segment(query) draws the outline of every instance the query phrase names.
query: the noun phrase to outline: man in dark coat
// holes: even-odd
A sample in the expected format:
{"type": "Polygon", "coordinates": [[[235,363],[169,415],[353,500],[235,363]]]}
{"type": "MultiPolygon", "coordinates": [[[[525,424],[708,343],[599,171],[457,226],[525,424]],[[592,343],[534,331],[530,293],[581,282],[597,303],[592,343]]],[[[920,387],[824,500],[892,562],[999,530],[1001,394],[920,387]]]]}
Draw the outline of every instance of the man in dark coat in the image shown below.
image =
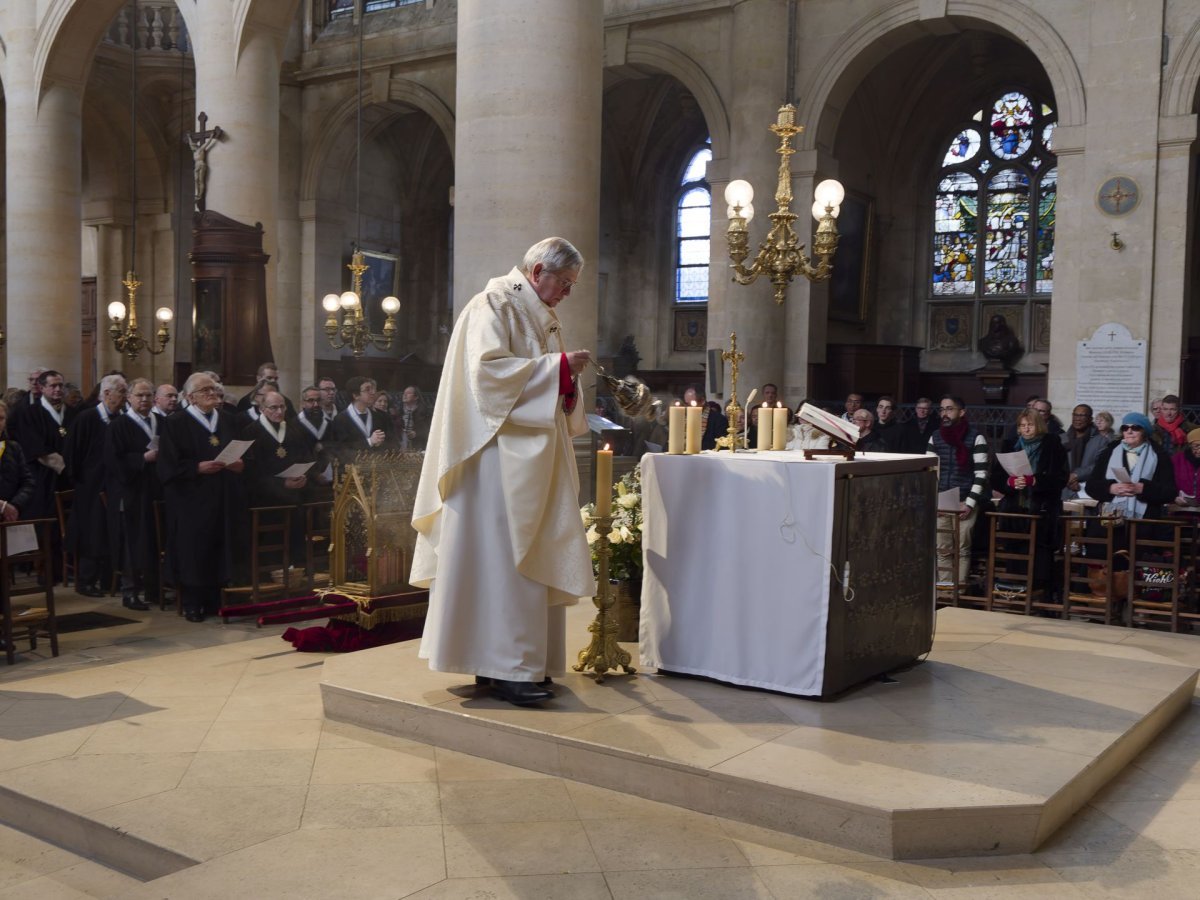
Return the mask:
{"type": "Polygon", "coordinates": [[[127,384],[121,375],[109,374],[100,381],[99,403],[76,416],[69,427],[64,449],[66,468],[74,488],[74,497],[67,529],[67,547],[74,555],[78,569],[76,592],[83,596],[100,597],[105,595],[104,585],[112,578],[113,564],[110,535],[120,527],[115,504],[107,504],[104,496],[106,476],[104,457],[108,430],[113,420],[120,417],[126,400],[127,384]]]}
{"type": "Polygon", "coordinates": [[[940,427],[940,415],[933,414],[933,401],[927,397],[920,397],[914,405],[914,417],[905,424],[905,431],[901,443],[902,452],[917,454],[925,454],[929,449],[929,443],[933,433],[940,427]]]}
{"type": "Polygon", "coordinates": [[[9,522],[15,521],[23,515],[33,494],[34,486],[33,477],[20,444],[6,436],[6,426],[9,413],[6,403],[0,400],[0,518],[9,522]]]}
{"type": "MultiPolygon", "coordinates": [[[[64,377],[56,370],[44,370],[38,378],[41,396],[24,409],[17,422],[9,424],[17,426],[17,438],[23,449],[34,479],[34,491],[27,508],[23,513],[25,518],[57,517],[55,492],[70,489],[70,480],[66,473],[63,455],[67,433],[75,414],[64,402],[64,377]]],[[[62,537],[56,524],[52,529],[52,557],[54,561],[56,581],[61,578],[62,537]]]]}
{"type": "Polygon", "coordinates": [[[105,451],[106,489],[110,509],[116,509],[120,527],[114,531],[114,558],[119,562],[123,605],[128,609],[145,610],[151,608],[144,599],[159,593],[158,544],[154,513],[154,502],[162,497],[157,475],[158,430],[165,418],[153,414],[155,387],[148,379],[134,379],[130,389],[131,409],[124,415],[116,418],[110,423],[105,451]]]}
{"type": "Polygon", "coordinates": [[[304,516],[301,504],[307,499],[305,491],[309,473],[287,478],[280,477],[280,473],[294,465],[315,463],[312,445],[305,437],[296,421],[286,419],[287,406],[282,395],[272,390],[267,392],[262,401],[260,418],[245,427],[239,438],[253,441],[253,446],[247,451],[245,478],[252,506],[291,506],[291,561],[293,565],[304,556],[304,516]]]}
{"type": "Polygon", "coordinates": [[[232,418],[220,409],[223,389],[208,373],[195,373],[187,380],[183,391],[189,404],[186,410],[171,415],[161,427],[157,471],[163,485],[167,530],[167,562],[175,584],[180,588],[183,608],[188,621],[197,622],[220,609],[220,589],[235,577],[235,549],[246,545],[246,511],[241,476],[245,463],[241,458],[227,466],[214,459],[235,436],[232,418]]]}
{"type": "Polygon", "coordinates": [[[330,447],[344,465],[352,462],[359,451],[392,449],[393,440],[393,428],[389,415],[373,409],[376,392],[376,384],[371,378],[353,377],[347,383],[346,388],[352,399],[351,405],[336,416],[330,428],[330,447]]]}
{"type": "Polygon", "coordinates": [[[294,420],[297,434],[307,442],[316,464],[308,473],[305,491],[305,502],[325,501],[332,499],[331,478],[325,475],[332,461],[332,455],[326,448],[325,444],[330,439],[331,419],[327,419],[321,407],[321,391],[314,385],[303,390],[301,397],[302,403],[300,411],[294,420]]]}

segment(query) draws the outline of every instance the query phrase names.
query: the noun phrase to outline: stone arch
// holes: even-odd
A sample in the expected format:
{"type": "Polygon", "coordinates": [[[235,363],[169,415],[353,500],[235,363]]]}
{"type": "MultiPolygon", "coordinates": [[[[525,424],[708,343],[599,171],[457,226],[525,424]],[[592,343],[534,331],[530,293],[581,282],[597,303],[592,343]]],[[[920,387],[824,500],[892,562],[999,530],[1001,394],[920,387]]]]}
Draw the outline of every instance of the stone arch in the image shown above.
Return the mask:
{"type": "MultiPolygon", "coordinates": [[[[300,186],[301,201],[316,199],[320,189],[321,175],[336,147],[355,120],[359,97],[352,93],[329,111],[323,122],[314,130],[316,137],[303,167],[300,186]]],[[[455,126],[453,113],[437,94],[426,86],[407,79],[393,78],[389,81],[387,100],[382,104],[394,112],[369,126],[372,132],[386,126],[394,117],[411,108],[427,114],[434,122],[445,139],[453,160],[455,148],[455,126]]],[[[372,105],[372,97],[363,96],[364,105],[372,105]]],[[[369,132],[364,134],[364,139],[369,139],[369,132]]],[[[364,89],[370,91],[369,83],[364,89]]]]}
{"type": "Polygon", "coordinates": [[[726,106],[713,82],[701,66],[680,50],[660,42],[634,39],[630,40],[626,48],[626,63],[645,66],[672,76],[686,87],[696,99],[708,125],[715,159],[728,156],[730,127],[726,106]]]}
{"type": "Polygon", "coordinates": [[[1160,106],[1160,114],[1165,117],[1184,116],[1189,115],[1197,111],[1198,94],[1200,94],[1200,20],[1198,20],[1183,39],[1167,70],[1160,106]]]}
{"type": "Polygon", "coordinates": [[[235,44],[238,48],[239,58],[249,42],[256,35],[270,35],[277,41],[277,47],[282,47],[288,30],[294,19],[299,0],[237,0],[234,7],[233,15],[235,44]]]}
{"type": "MultiPolygon", "coordinates": [[[[129,0],[50,0],[50,4],[39,25],[34,60],[34,87],[39,98],[51,84],[62,84],[82,94],[98,46],[116,14],[127,4],[129,0]]],[[[186,3],[177,1],[176,5],[188,28],[189,36],[194,36],[193,10],[186,3]]]]}
{"type": "MultiPolygon", "coordinates": [[[[925,34],[920,13],[921,0],[903,0],[888,9],[865,17],[847,31],[816,69],[817,75],[800,93],[799,121],[813,124],[800,136],[800,148],[807,149],[832,145],[844,105],[865,73],[882,60],[888,52],[925,34]]],[[[1078,67],[1066,44],[1046,19],[1023,3],[997,3],[986,0],[948,0],[945,18],[978,22],[991,30],[998,29],[1028,47],[1044,68],[1053,87],[1059,124],[1066,126],[1080,125],[1086,121],[1086,94],[1078,67]]]]}

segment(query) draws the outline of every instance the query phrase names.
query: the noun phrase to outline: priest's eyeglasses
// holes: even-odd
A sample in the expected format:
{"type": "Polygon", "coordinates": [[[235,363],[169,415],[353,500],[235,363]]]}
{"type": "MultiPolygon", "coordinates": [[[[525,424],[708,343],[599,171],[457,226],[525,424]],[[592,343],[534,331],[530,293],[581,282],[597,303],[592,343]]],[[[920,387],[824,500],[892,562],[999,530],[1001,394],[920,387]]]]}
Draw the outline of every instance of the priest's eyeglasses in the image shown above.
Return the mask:
{"type": "Polygon", "coordinates": [[[565,278],[556,272],[550,272],[550,274],[559,281],[566,291],[570,291],[574,287],[577,282],[565,278]]]}

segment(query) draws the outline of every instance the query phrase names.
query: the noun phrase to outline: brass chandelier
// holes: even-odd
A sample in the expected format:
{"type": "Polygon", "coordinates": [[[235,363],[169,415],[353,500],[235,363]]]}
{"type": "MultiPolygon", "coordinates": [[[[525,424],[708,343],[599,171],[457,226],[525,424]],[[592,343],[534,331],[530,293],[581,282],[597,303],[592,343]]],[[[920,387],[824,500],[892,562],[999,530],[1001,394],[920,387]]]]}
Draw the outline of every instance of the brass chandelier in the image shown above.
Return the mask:
{"type": "Polygon", "coordinates": [[[372,333],[364,313],[362,289],[363,275],[368,270],[361,247],[361,170],[363,114],[363,23],[360,17],[358,36],[356,169],[355,191],[356,238],[351,260],[347,267],[351,273],[351,289],[341,294],[329,293],[322,300],[322,306],[327,314],[325,329],[330,345],[337,351],[348,346],[355,357],[362,357],[370,346],[385,352],[390,349],[396,332],[395,316],[400,307],[400,300],[394,296],[387,296],[380,303],[386,318],[381,335],[372,333]],[[340,324],[338,318],[339,309],[341,313],[340,324]]]}
{"type": "Polygon", "coordinates": [[[137,203],[137,42],[138,1],[133,0],[133,14],[134,22],[132,51],[130,104],[131,110],[131,222],[130,267],[122,283],[126,291],[127,301],[115,300],[108,304],[107,311],[111,321],[109,333],[116,351],[134,362],[144,349],[154,356],[163,353],[170,339],[170,323],[175,315],[169,307],[160,307],[154,314],[159,324],[153,340],[142,337],[137,320],[137,291],[141,284],[136,275],[137,203]]]}
{"type": "Polygon", "coordinates": [[[777,304],[783,304],[788,284],[799,273],[813,282],[825,281],[832,275],[832,262],[839,240],[836,221],[845,192],[841,184],[833,179],[824,180],[815,187],[812,214],[819,224],[812,244],[816,265],[803,253],[804,247],[793,227],[797,215],[791,211],[792,194],[791,187],[790,158],[795,151],[791,145],[792,138],[804,130],[795,124],[795,107],[790,103],[779,108],[777,122],[768,128],[779,137],[780,145],[776,151],[780,156],[776,194],[777,210],[769,215],[772,225],[749,267],[743,264],[749,254],[748,226],[754,215],[752,185],[740,179],[729,182],[724,195],[728,206],[727,240],[735,281],[743,285],[750,285],[760,276],[766,276],[774,285],[774,299],[777,304]]]}

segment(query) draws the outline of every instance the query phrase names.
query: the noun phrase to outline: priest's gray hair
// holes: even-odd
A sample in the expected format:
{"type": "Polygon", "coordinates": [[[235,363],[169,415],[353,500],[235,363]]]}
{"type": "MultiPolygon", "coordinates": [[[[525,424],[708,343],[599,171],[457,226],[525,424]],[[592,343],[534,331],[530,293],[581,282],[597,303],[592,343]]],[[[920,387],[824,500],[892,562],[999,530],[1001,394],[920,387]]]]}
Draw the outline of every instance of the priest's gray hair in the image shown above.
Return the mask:
{"type": "Polygon", "coordinates": [[[153,391],[155,390],[155,386],[153,382],[143,377],[134,378],[130,384],[129,389],[131,393],[141,384],[144,384],[153,391]]]}
{"type": "Polygon", "coordinates": [[[107,393],[121,387],[127,387],[125,379],[121,375],[111,374],[103,377],[100,382],[101,390],[101,394],[107,393]]]}
{"type": "Polygon", "coordinates": [[[215,385],[220,386],[220,381],[213,377],[213,373],[205,371],[199,371],[191,374],[185,382],[180,392],[186,397],[195,391],[195,385],[198,380],[203,377],[214,381],[215,385]]]}
{"type": "Polygon", "coordinates": [[[564,238],[558,237],[548,237],[531,246],[525,254],[521,269],[526,276],[530,275],[536,264],[541,263],[543,268],[553,273],[580,269],[584,264],[584,258],[577,248],[564,238]]]}

